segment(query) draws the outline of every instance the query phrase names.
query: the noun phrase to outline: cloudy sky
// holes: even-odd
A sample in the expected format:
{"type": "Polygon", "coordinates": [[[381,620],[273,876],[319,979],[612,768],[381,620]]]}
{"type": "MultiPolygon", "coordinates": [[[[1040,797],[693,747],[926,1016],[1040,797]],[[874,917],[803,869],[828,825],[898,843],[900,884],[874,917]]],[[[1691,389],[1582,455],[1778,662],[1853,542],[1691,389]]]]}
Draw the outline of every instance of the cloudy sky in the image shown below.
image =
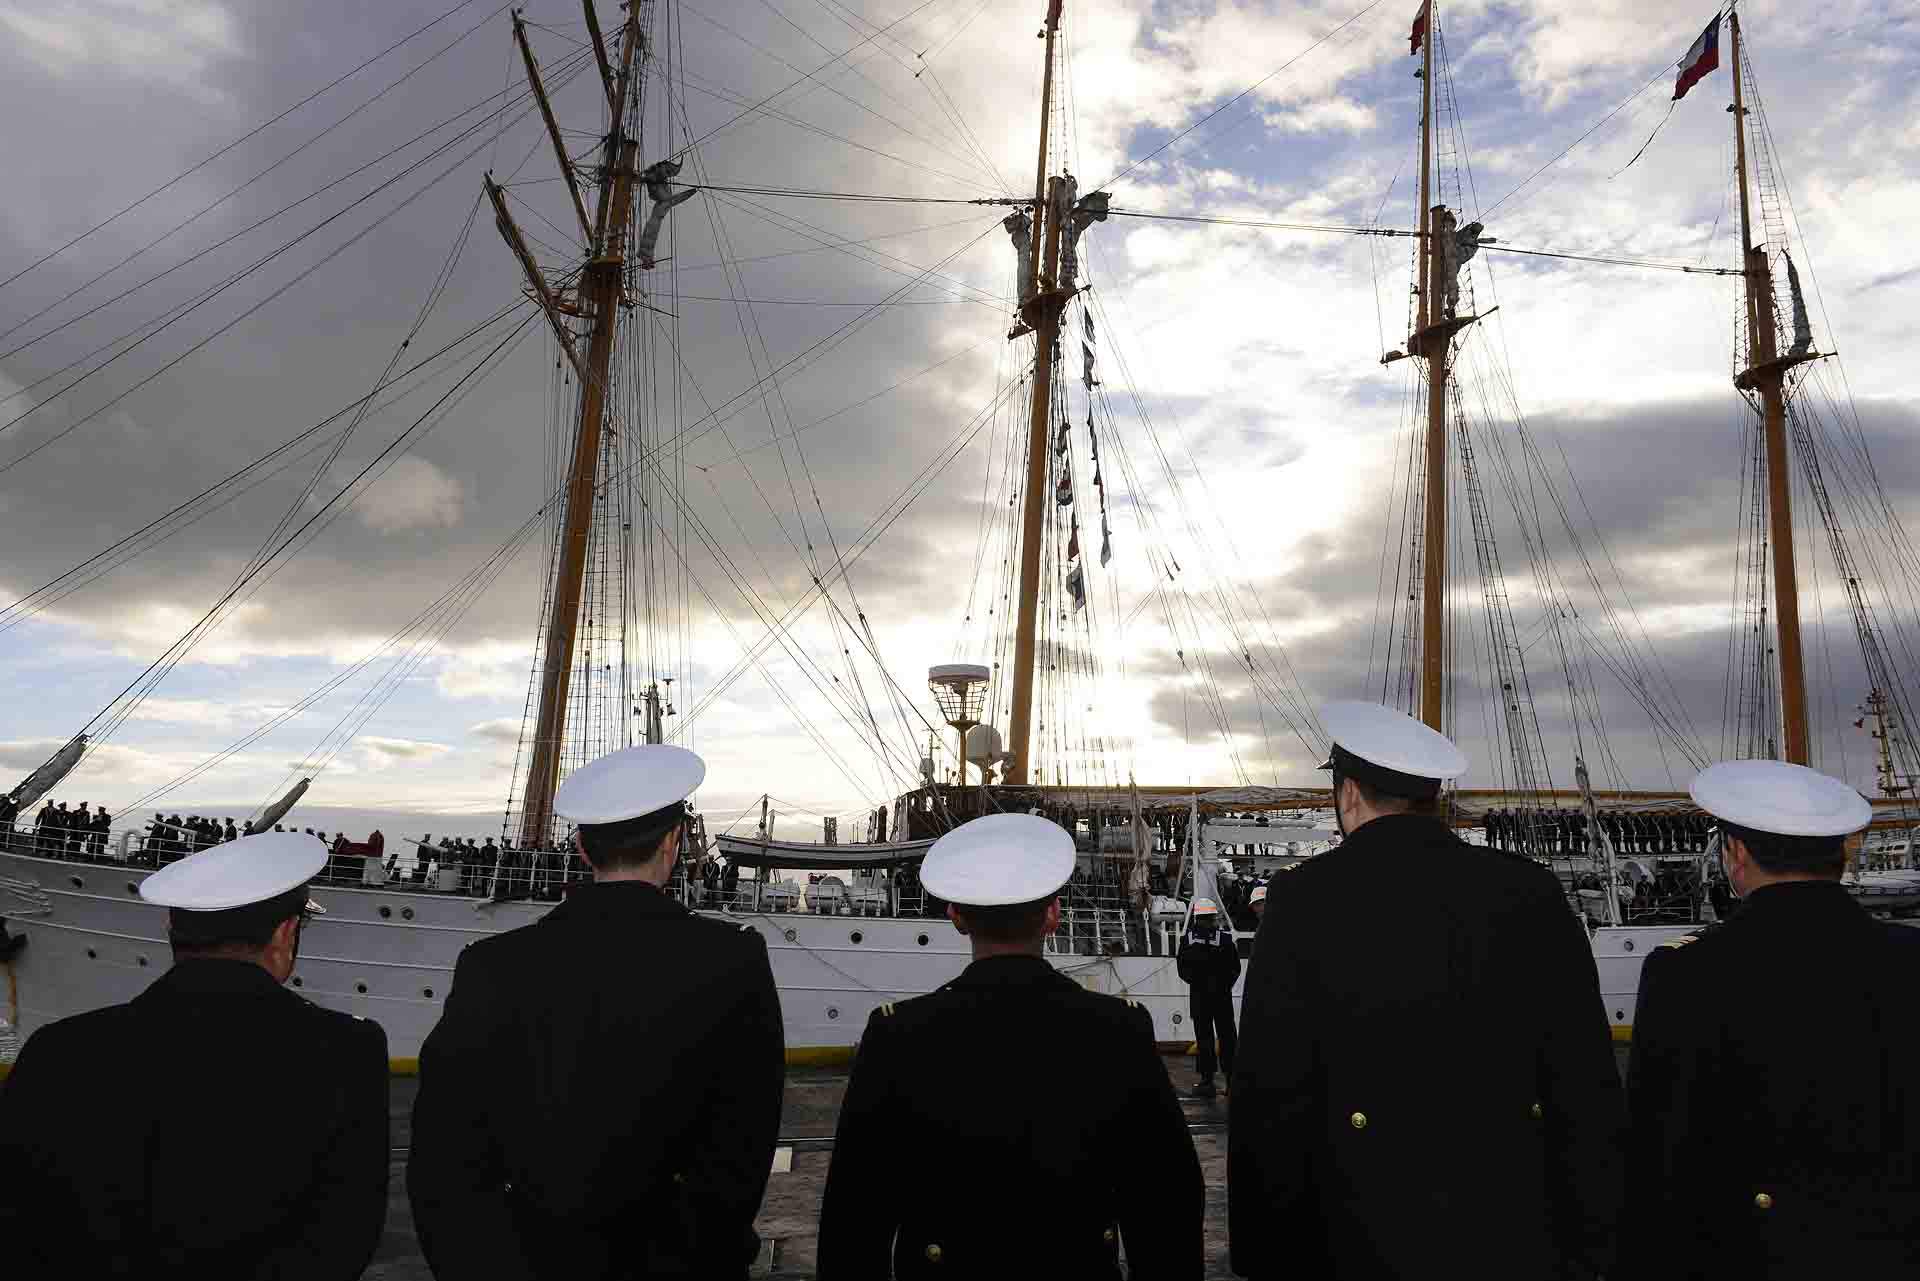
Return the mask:
{"type": "MultiPolygon", "coordinates": [[[[551,337],[523,309],[464,338],[518,299],[522,280],[479,193],[492,168],[543,265],[562,270],[576,229],[538,117],[528,111],[505,10],[437,0],[258,9],[184,0],[0,3],[5,200],[1,205],[0,478],[0,596],[15,603],[288,440],[299,442],[142,555],[0,618],[0,768],[22,775],[129,686],[223,595],[283,518],[311,534],[131,712],[63,793],[111,804],[256,806],[321,759],[316,802],[496,817],[506,800],[524,706],[546,548],[537,533],[508,562],[490,563],[551,492],[551,425],[566,398],[551,337]],[[382,646],[482,566],[486,581],[403,667],[382,646]]],[[[723,823],[770,792],[796,827],[877,804],[912,776],[929,662],[1003,660],[1008,467],[1025,341],[1008,344],[1014,256],[989,199],[1032,192],[1043,9],[1032,2],[719,0],[661,9],[642,161],[681,153],[704,193],[674,210],[622,381],[647,440],[679,439],[632,520],[655,528],[652,651],[631,661],[676,681],[671,732],[713,763],[703,805],[723,823]],[[777,189],[903,197],[885,202],[764,194],[777,189]],[[808,593],[815,573],[833,580],[831,609],[808,593]],[[798,619],[769,649],[766,619],[798,619]]],[[[1114,216],[1082,243],[1104,386],[1095,406],[1113,515],[1113,564],[1089,564],[1090,609],[1064,618],[1041,717],[1053,761],[1082,780],[1310,782],[1314,731],[1289,732],[1302,700],[1393,692],[1412,363],[1379,360],[1405,343],[1411,240],[1114,216]]],[[[1552,777],[1564,786],[1582,749],[1601,783],[1684,786],[1688,759],[1656,717],[1710,756],[1739,746],[1725,697],[1737,623],[1744,411],[1731,386],[1737,282],[1707,275],[1488,251],[1469,268],[1467,302],[1500,309],[1462,347],[1462,395],[1552,777]],[[1624,691],[1625,645],[1653,692],[1624,691]],[[1552,624],[1542,583],[1568,598],[1552,624]],[[1524,505],[1548,556],[1529,552],[1524,505]]],[[[1405,40],[1414,4],[1203,4],[1068,0],[1055,158],[1126,211],[1324,226],[1414,226],[1419,86],[1405,40]]],[[[1667,117],[1672,65],[1713,11],[1634,1],[1446,5],[1441,194],[1507,246],[1715,267],[1737,261],[1727,59],[1667,117]]],[[[1920,268],[1908,231],[1920,209],[1920,19],[1906,7],[1843,1],[1743,11],[1772,151],[1763,204],[1806,274],[1823,366],[1807,403],[1850,389],[1827,475],[1895,649],[1914,643],[1915,600],[1885,522],[1847,507],[1866,493],[1849,443],[1868,444],[1887,500],[1911,528],[1920,487],[1911,363],[1920,268]]],[[[1870,785],[1871,745],[1850,723],[1867,682],[1821,527],[1803,501],[1799,521],[1817,751],[1824,766],[1870,785]]],[[[1495,741],[1474,541],[1456,476],[1455,721],[1485,783],[1512,775],[1495,741]]],[[[577,4],[533,0],[525,8],[572,152],[586,153],[601,122],[577,4]]],[[[1084,391],[1069,379],[1082,536],[1097,547],[1084,391]]],[[[1049,548],[1049,618],[1062,615],[1060,548],[1049,548]]]]}

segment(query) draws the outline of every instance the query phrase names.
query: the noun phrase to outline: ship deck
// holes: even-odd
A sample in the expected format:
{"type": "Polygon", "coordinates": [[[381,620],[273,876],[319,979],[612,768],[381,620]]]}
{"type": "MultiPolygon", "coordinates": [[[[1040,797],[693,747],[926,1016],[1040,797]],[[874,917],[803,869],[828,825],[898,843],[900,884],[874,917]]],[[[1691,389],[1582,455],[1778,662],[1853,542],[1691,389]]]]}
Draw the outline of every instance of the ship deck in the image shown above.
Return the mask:
{"type": "MultiPolygon", "coordinates": [[[[814,1277],[818,1213],[832,1156],[831,1142],[847,1080],[845,1069],[799,1068],[788,1071],[781,1127],[781,1145],[756,1224],[764,1246],[752,1273],[754,1277],[805,1278],[814,1277]]],[[[418,1248],[404,1186],[411,1107],[418,1081],[395,1077],[390,1085],[393,1155],[386,1233],[364,1281],[431,1281],[432,1275],[418,1248]]],[[[1226,1192],[1226,1101],[1182,1100],[1206,1183],[1205,1276],[1209,1281],[1234,1277],[1228,1263],[1226,1192]]],[[[1162,1058],[1177,1089],[1193,1084],[1192,1058],[1167,1054],[1162,1058]]],[[[1616,1046],[1617,1060],[1624,1075],[1627,1047],[1616,1046]]],[[[1450,1052],[1471,1053],[1469,1047],[1450,1052]]]]}

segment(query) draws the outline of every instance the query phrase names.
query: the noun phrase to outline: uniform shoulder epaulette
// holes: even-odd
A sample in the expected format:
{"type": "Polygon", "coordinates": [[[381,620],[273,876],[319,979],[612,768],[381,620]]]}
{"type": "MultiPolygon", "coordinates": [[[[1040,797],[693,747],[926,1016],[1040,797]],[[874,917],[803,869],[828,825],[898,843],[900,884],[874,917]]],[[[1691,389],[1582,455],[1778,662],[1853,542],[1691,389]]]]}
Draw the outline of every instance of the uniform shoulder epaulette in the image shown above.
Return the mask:
{"type": "Polygon", "coordinates": [[[1661,949],[1678,948],[1696,941],[1700,935],[1691,933],[1666,940],[1657,945],[1661,949]]]}
{"type": "Polygon", "coordinates": [[[884,1002],[878,1007],[878,1012],[885,1017],[891,1017],[895,1011],[895,1004],[892,1001],[884,1002]]]}

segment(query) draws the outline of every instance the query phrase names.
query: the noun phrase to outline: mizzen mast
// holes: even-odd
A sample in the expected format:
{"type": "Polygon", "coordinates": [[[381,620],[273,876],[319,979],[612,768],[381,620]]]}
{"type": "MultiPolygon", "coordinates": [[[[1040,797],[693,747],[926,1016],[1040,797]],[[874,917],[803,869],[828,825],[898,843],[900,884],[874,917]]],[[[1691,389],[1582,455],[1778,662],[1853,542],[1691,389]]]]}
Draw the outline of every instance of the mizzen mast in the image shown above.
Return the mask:
{"type": "Polygon", "coordinates": [[[1757,391],[1761,399],[1768,500],[1783,739],[1782,754],[1789,763],[1810,765],[1807,705],[1794,547],[1784,382],[1787,370],[1809,356],[1779,357],[1772,278],[1765,246],[1754,244],[1751,222],[1740,23],[1736,9],[1729,16],[1731,40],[1734,127],[1750,364],[1734,378],[1741,391],[1757,391]]]}
{"type": "Polygon", "coordinates": [[[1035,333],[1030,423],[1021,542],[1021,557],[1007,764],[1002,775],[1007,784],[1026,784],[1031,761],[1031,722],[1037,633],[1042,532],[1048,503],[1047,476],[1053,373],[1061,317],[1072,283],[1062,289],[1056,281],[1063,210],[1059,206],[1060,179],[1048,177],[1048,151],[1056,45],[1063,0],[1051,0],[1044,30],[1045,54],[1029,271],[1022,273],[1033,285],[1020,302],[1023,325],[1035,333]]]}
{"type": "MultiPolygon", "coordinates": [[[[548,839],[559,769],[593,516],[613,348],[624,297],[623,277],[639,143],[626,136],[624,125],[640,40],[640,4],[629,5],[617,72],[600,59],[611,115],[595,217],[589,227],[550,109],[544,111],[563,174],[567,177],[587,245],[587,259],[581,271],[576,310],[591,319],[585,354],[575,362],[581,378],[580,411],[564,493],[561,536],[545,632],[532,759],[523,796],[520,839],[522,846],[540,846],[548,839]]],[[[566,332],[551,294],[540,286],[538,273],[490,178],[489,185],[504,236],[535,281],[534,292],[559,332],[566,332]]],[[[535,95],[545,108],[545,92],[516,14],[516,30],[535,95]]],[[[589,29],[598,37],[592,0],[585,0],[589,29]]],[[[563,338],[562,347],[573,357],[575,344],[563,338]]]]}

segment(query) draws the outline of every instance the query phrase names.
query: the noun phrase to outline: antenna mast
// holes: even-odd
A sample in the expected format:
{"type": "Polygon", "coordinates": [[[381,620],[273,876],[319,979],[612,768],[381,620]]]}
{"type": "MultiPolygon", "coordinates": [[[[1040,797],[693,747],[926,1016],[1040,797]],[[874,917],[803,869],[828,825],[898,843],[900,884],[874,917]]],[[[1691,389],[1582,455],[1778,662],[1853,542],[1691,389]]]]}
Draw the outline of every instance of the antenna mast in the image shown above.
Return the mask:
{"type": "MultiPolygon", "coordinates": [[[[612,121],[605,145],[605,166],[577,299],[593,321],[581,376],[580,414],[566,486],[559,557],[545,634],[537,723],[522,810],[521,846],[534,848],[547,842],[558,778],[605,416],[611,355],[624,296],[623,281],[633,182],[637,173],[637,142],[624,136],[624,122],[640,40],[640,4],[629,6],[616,81],[607,88],[612,121]]],[[[530,52],[524,55],[529,75],[539,93],[537,72],[530,52]]],[[[571,174],[563,151],[558,157],[564,173],[571,174]]],[[[584,0],[591,21],[593,0],[584,0]]]]}
{"type": "Polygon", "coordinates": [[[1042,533],[1048,499],[1047,474],[1053,366],[1065,293],[1056,287],[1061,211],[1056,208],[1059,179],[1048,179],[1048,149],[1055,54],[1062,0],[1051,0],[1044,29],[1045,57],[1033,217],[1034,293],[1020,302],[1023,321],[1035,332],[1034,358],[1011,711],[1007,749],[1011,756],[1002,775],[1006,784],[1026,784],[1031,760],[1031,726],[1042,533]]]}
{"type": "Polygon", "coordinates": [[[1801,360],[1778,357],[1774,293],[1765,246],[1754,244],[1751,226],[1740,21],[1736,9],[1729,16],[1732,64],[1734,125],[1748,327],[1750,366],[1734,378],[1737,389],[1759,392],[1762,404],[1778,652],[1784,756],[1791,763],[1810,765],[1808,722],[1793,532],[1784,389],[1785,370],[1801,360]]]}

